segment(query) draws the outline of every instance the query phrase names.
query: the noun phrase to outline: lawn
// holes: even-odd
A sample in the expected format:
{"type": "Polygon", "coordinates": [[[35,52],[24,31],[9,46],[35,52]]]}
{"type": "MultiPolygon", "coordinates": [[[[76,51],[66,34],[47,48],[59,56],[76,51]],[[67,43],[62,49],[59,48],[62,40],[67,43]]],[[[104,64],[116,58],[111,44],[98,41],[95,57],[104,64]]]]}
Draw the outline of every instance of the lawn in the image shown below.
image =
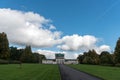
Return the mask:
{"type": "Polygon", "coordinates": [[[78,65],[68,65],[70,66],[84,72],[86,72],[93,75],[100,77],[106,80],[120,80],[120,68],[118,67],[110,67],[106,66],[92,65],[84,65],[80,64],[78,65]]]}
{"type": "Polygon", "coordinates": [[[38,64],[22,64],[22,68],[20,68],[19,64],[9,64],[7,65],[0,65],[0,80],[60,80],[60,75],[58,67],[58,65],[52,65],[38,64]]]}

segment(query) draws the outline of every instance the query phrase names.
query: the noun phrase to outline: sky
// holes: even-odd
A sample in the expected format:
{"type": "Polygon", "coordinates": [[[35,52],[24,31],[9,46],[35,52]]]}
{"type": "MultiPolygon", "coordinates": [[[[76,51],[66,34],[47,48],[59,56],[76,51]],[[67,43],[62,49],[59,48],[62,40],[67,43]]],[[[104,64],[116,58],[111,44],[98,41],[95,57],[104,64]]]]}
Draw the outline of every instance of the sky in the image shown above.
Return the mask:
{"type": "Polygon", "coordinates": [[[99,55],[102,51],[106,51],[113,52],[116,44],[116,42],[120,36],[120,1],[118,0],[0,0],[0,32],[4,32],[7,33],[7,34],[9,41],[10,46],[15,46],[19,48],[25,47],[25,45],[31,45],[34,52],[37,52],[41,54],[45,54],[47,58],[54,58],[54,54],[58,52],[60,52],[64,53],[66,58],[75,58],[80,54],[91,49],[95,49],[99,55]]]}

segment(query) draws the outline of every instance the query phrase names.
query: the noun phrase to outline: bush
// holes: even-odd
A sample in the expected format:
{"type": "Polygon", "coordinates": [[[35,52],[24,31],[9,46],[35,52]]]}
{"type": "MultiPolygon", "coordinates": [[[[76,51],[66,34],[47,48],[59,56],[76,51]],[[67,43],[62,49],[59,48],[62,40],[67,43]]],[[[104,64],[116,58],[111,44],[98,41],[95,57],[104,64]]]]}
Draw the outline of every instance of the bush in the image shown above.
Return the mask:
{"type": "Polygon", "coordinates": [[[115,64],[116,67],[120,67],[120,62],[119,64],[115,64]]]}
{"type": "Polygon", "coordinates": [[[13,60],[15,61],[9,61],[9,64],[20,64],[20,61],[19,61],[13,60]]]}
{"type": "Polygon", "coordinates": [[[9,62],[10,61],[0,59],[0,64],[8,64],[9,62]]]}
{"type": "Polygon", "coordinates": [[[113,64],[101,64],[99,65],[106,66],[116,66],[113,64]]]}
{"type": "Polygon", "coordinates": [[[0,59],[0,64],[20,64],[20,61],[12,60],[9,61],[7,60],[0,59]]]}

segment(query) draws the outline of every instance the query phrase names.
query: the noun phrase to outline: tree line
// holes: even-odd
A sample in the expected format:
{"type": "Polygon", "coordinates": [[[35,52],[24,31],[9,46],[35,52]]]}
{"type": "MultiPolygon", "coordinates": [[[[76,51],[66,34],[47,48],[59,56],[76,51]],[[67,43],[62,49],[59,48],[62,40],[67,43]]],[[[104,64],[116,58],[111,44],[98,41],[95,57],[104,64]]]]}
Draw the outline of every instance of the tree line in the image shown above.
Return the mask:
{"type": "Polygon", "coordinates": [[[89,50],[88,52],[84,52],[84,53],[79,55],[77,58],[80,64],[90,64],[99,65],[97,64],[104,65],[111,65],[115,66],[116,65],[120,66],[120,38],[119,38],[116,43],[116,45],[115,49],[113,53],[107,52],[109,51],[104,51],[99,54],[93,49],[94,50],[89,50]]]}
{"type": "Polygon", "coordinates": [[[14,46],[9,47],[9,43],[6,33],[2,32],[1,34],[0,32],[0,63],[11,62],[16,62],[31,63],[41,63],[43,58],[44,60],[46,58],[45,55],[44,55],[37,53],[33,53],[31,49],[31,46],[26,46],[25,49],[19,49],[16,47],[12,47],[14,46]]]}

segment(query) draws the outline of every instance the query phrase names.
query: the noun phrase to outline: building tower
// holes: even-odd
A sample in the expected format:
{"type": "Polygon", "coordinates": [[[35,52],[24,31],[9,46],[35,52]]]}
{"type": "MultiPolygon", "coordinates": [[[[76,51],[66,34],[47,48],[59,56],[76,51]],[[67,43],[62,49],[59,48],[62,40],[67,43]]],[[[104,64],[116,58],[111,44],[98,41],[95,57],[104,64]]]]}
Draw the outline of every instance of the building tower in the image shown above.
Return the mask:
{"type": "Polygon", "coordinates": [[[56,54],[55,55],[56,63],[59,64],[64,64],[65,60],[64,58],[64,54],[58,53],[56,54]]]}

